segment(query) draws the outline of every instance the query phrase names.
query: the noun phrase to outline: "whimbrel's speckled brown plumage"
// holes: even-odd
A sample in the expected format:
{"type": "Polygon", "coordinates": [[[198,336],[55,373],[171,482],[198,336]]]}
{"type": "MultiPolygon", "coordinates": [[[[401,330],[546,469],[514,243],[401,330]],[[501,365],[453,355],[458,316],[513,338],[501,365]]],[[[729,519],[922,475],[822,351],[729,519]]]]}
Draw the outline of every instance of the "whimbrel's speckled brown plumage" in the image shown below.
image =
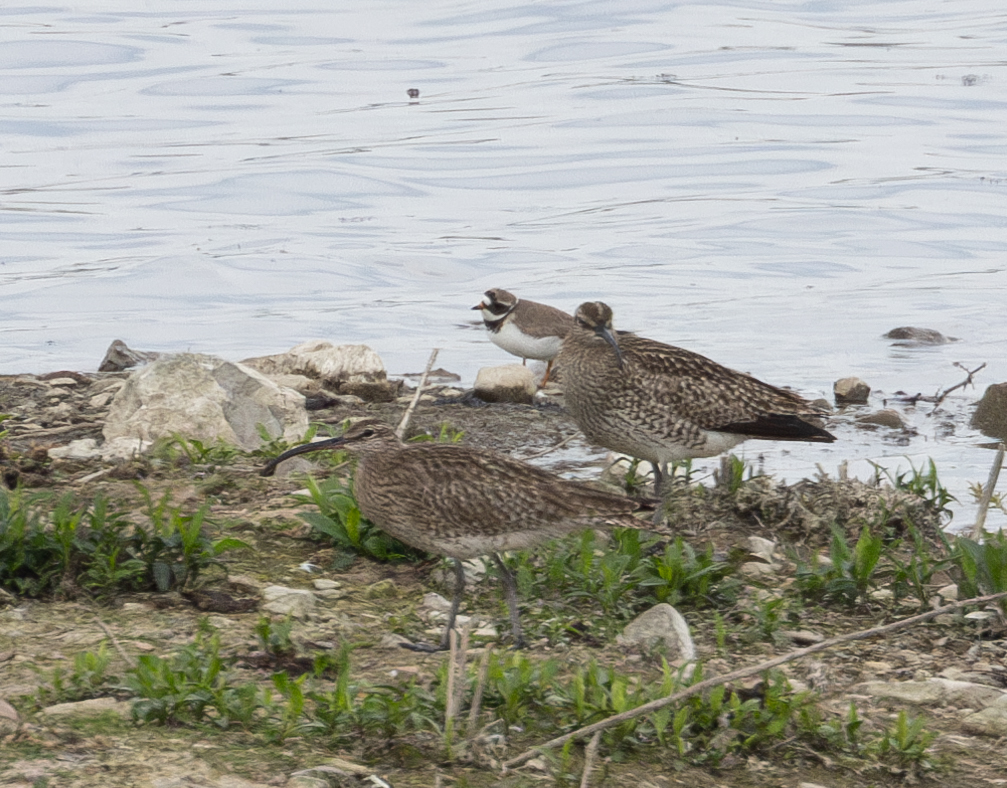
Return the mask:
{"type": "Polygon", "coordinates": [[[644,527],[631,513],[640,507],[633,500],[574,481],[565,480],[543,470],[494,452],[455,444],[420,443],[402,444],[387,425],[369,418],[352,425],[343,436],[293,448],[266,466],[261,473],[270,476],[278,463],[296,454],[323,449],[344,448],[360,458],[354,479],[354,490],[361,513],[388,534],[414,547],[455,559],[458,582],[450,620],[440,647],[444,647],[460,602],[464,581],[460,560],[492,553],[505,583],[515,641],[521,641],[514,582],[496,555],[500,551],[524,549],[570,532],[598,525],[644,527]]]}
{"type": "Polygon", "coordinates": [[[821,415],[807,400],[793,392],[770,385],[747,374],[734,371],[696,353],[631,334],[614,334],[612,327],[612,310],[602,302],[583,303],[575,314],[575,327],[567,336],[557,362],[562,375],[566,407],[588,439],[597,444],[653,463],[660,486],[660,465],[688,458],[714,456],[749,438],[827,442],[836,440],[830,433],[804,420],[821,415]]]}
{"type": "Polygon", "coordinates": [[[545,385],[549,379],[554,359],[559,352],[563,339],[573,326],[574,320],[570,314],[548,305],[519,298],[502,288],[493,288],[485,291],[485,300],[473,308],[481,311],[491,341],[506,351],[523,359],[545,360],[549,363],[541,384],[545,385]]]}

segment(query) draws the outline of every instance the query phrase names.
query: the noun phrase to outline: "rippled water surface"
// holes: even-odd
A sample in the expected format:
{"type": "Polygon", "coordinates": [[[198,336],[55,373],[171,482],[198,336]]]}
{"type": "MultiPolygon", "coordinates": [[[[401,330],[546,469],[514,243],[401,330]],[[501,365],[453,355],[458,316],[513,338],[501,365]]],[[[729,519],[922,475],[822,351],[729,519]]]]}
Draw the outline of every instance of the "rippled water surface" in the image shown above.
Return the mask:
{"type": "Polygon", "coordinates": [[[991,453],[972,446],[982,437],[967,428],[968,404],[990,382],[1007,380],[1007,90],[1007,10],[992,0],[949,2],[724,2],[375,2],[344,12],[318,2],[174,2],[158,13],[111,1],[94,12],[55,6],[0,9],[0,372],[93,369],[114,337],[142,350],[194,350],[238,358],[282,350],[313,336],[372,345],[393,374],[419,370],[432,347],[442,348],[439,363],[471,382],[478,367],[509,360],[471,324],[483,289],[495,285],[572,310],[581,300],[601,298],[613,305],[619,326],[693,349],[809,395],[826,394],[837,377],[858,374],[882,392],[936,393],[965,377],[952,363],[989,364],[977,377],[978,390],[952,395],[945,415],[907,410],[919,434],[908,441],[838,426],[843,441],[828,447],[745,445],[747,460],[765,452],[767,470],[795,476],[848,459],[868,474],[867,458],[893,465],[932,456],[957,495],[986,475],[991,453]],[[897,325],[923,325],[961,339],[936,348],[896,348],[880,335],[897,325]]]}

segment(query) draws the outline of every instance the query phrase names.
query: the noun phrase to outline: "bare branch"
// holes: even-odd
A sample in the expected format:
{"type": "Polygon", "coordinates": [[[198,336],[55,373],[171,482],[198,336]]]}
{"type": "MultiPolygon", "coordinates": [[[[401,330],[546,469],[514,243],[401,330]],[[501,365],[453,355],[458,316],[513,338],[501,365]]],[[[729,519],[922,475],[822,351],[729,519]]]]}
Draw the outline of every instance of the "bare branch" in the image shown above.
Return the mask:
{"type": "Polygon", "coordinates": [[[563,745],[569,740],[584,738],[617,725],[627,720],[648,714],[714,687],[766,671],[785,663],[852,641],[867,639],[910,627],[967,606],[983,604],[1007,597],[1007,591],[970,599],[950,604],[922,614],[899,620],[889,624],[841,635],[769,660],[716,677],[707,679],[666,697],[659,699],[558,737],[537,746],[503,763],[503,770],[514,768],[535,757],[542,751],[563,745]]]}
{"type": "Polygon", "coordinates": [[[401,440],[403,439],[413,412],[417,405],[424,388],[430,372],[437,357],[439,349],[435,348],[431,354],[425,369],[419,381],[412,400],[404,413],[403,417],[395,431],[397,437],[401,440]]]}

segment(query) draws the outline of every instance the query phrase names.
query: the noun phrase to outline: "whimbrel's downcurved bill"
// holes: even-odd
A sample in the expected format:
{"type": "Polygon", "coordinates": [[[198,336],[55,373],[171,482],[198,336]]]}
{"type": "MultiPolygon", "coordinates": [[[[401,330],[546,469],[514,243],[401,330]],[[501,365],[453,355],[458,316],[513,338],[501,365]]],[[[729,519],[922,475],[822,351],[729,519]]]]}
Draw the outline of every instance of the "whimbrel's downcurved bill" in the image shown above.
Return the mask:
{"type": "Polygon", "coordinates": [[[605,324],[599,324],[594,327],[594,332],[599,336],[606,340],[612,347],[616,354],[619,368],[623,369],[623,356],[616,339],[611,330],[605,324]]]}
{"type": "Polygon", "coordinates": [[[282,462],[290,458],[302,454],[327,449],[336,449],[340,448],[346,444],[345,438],[342,436],[331,438],[300,445],[286,451],[266,464],[260,472],[260,475],[267,477],[274,475],[276,467],[282,462]]]}

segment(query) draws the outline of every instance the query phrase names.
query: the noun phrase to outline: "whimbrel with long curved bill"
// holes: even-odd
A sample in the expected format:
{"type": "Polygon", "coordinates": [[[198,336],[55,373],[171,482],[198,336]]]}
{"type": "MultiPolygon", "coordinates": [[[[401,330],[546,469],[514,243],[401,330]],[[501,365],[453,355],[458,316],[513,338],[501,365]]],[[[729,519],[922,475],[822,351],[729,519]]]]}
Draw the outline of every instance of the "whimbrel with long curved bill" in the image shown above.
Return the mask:
{"type": "MultiPolygon", "coordinates": [[[[364,419],[350,426],[343,436],[298,446],[283,453],[262,469],[262,475],[271,476],[279,462],[302,453],[342,448],[359,457],[353,484],[360,512],[386,533],[414,547],[455,559],[456,584],[450,614],[439,648],[445,648],[464,592],[465,578],[461,560],[491,554],[503,581],[515,645],[522,642],[515,580],[497,554],[509,550],[521,550],[574,531],[600,526],[648,528],[650,524],[631,515],[646,504],[575,481],[562,479],[543,470],[492,451],[453,444],[423,443],[403,444],[388,425],[373,419],[364,419]]],[[[429,646],[410,646],[416,650],[439,650],[429,646]]]]}

